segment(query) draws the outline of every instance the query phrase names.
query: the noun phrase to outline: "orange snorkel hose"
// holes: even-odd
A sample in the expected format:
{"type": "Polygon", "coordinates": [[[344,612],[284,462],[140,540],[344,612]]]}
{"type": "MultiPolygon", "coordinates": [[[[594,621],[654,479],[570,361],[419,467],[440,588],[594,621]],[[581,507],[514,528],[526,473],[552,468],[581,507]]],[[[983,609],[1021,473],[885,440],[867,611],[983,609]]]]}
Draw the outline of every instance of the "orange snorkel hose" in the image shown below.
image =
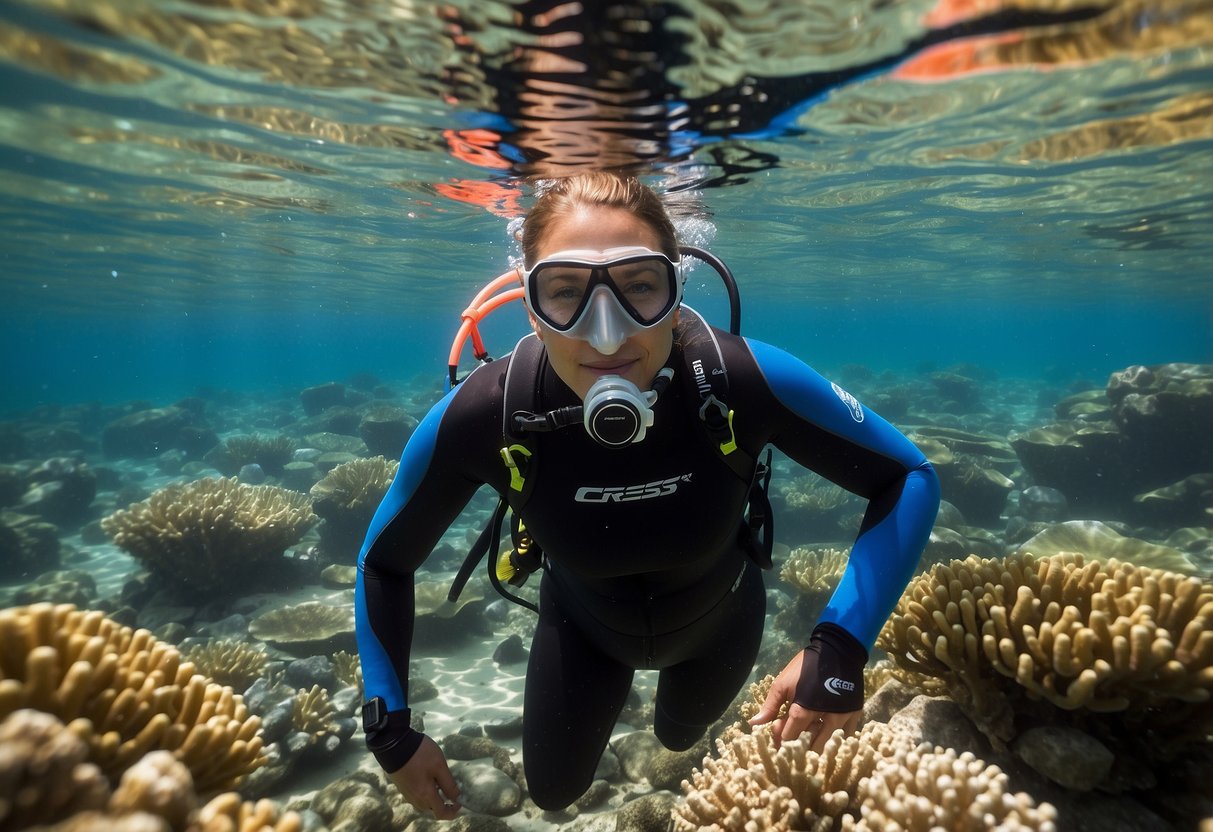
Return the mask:
{"type": "Polygon", "coordinates": [[[453,342],[448,359],[449,387],[453,388],[457,383],[457,370],[460,354],[470,334],[472,341],[474,357],[479,361],[487,361],[491,360],[483,344],[477,325],[488,313],[505,304],[522,298],[524,289],[519,285],[494,297],[495,293],[513,283],[521,283],[521,274],[517,268],[513,268],[497,277],[478,292],[467,309],[461,314],[462,322],[453,342]]]}

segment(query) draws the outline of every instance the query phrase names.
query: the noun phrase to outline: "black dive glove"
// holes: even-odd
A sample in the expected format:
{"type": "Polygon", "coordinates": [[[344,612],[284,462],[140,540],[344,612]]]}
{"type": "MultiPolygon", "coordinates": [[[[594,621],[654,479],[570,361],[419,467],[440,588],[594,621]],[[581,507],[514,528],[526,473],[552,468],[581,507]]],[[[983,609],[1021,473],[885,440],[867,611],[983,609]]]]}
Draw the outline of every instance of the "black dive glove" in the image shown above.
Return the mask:
{"type": "Polygon", "coordinates": [[[411,711],[407,708],[387,713],[383,698],[376,697],[365,704],[362,709],[363,723],[368,748],[385,771],[390,774],[402,768],[419,748],[424,734],[410,727],[411,711]]]}
{"type": "Polygon", "coordinates": [[[810,710],[838,713],[861,710],[864,702],[863,670],[868,658],[867,650],[848,632],[834,623],[821,623],[815,627],[808,647],[804,650],[800,677],[797,684],[794,702],[810,710]]]}

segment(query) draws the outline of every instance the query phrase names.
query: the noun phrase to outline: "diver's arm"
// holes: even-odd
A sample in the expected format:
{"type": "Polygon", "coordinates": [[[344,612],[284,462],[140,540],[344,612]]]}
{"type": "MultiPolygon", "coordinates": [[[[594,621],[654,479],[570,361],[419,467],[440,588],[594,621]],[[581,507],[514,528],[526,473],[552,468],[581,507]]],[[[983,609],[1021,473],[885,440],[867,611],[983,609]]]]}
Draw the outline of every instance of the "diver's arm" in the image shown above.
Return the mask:
{"type": "Polygon", "coordinates": [[[928,539],[939,505],[939,478],[920,450],[894,427],[792,355],[768,345],[746,339],[749,348],[777,405],[769,415],[775,422],[771,441],[793,460],[870,501],[840,583],[820,619],[839,626],[869,650],[913,574],[928,539]]]}
{"type": "Polygon", "coordinates": [[[854,730],[863,704],[863,666],[879,631],[913,575],[935,519],[939,503],[939,479],[923,454],[899,431],[790,354],[760,342],[746,341],[774,401],[763,415],[772,420],[771,441],[794,460],[847,489],[869,499],[869,505],[840,583],[819,619],[808,644],[780,674],[754,724],[776,721],[776,737],[787,739],[813,729],[812,749],[820,751],[833,729],[854,730]],[[780,704],[789,703],[788,717],[775,720],[780,704]]]}
{"type": "Polygon", "coordinates": [[[423,736],[410,728],[407,701],[409,659],[414,625],[414,573],[477,488],[477,483],[464,477],[444,447],[459,438],[457,429],[444,425],[458,389],[436,404],[414,431],[402,455],[400,467],[370,525],[358,561],[355,592],[355,623],[367,708],[363,713],[368,746],[386,771],[395,772],[405,765],[422,744],[423,736]]]}

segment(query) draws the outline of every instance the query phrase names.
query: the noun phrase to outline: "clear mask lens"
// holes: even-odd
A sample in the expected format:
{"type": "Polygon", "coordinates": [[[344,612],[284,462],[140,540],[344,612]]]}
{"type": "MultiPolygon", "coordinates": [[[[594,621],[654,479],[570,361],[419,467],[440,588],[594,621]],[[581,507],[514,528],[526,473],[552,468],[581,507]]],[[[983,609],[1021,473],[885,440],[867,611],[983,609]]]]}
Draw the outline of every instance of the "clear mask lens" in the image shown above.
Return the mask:
{"type": "Polygon", "coordinates": [[[580,252],[546,258],[525,274],[527,304],[533,314],[553,329],[571,336],[589,339],[596,333],[599,339],[609,344],[620,330],[651,327],[665,319],[680,301],[681,288],[676,265],[663,254],[642,249],[637,253],[597,262],[582,257],[580,252]],[[613,320],[615,311],[623,315],[623,320],[613,320]],[[587,320],[604,315],[610,318],[597,321],[587,320]]]}

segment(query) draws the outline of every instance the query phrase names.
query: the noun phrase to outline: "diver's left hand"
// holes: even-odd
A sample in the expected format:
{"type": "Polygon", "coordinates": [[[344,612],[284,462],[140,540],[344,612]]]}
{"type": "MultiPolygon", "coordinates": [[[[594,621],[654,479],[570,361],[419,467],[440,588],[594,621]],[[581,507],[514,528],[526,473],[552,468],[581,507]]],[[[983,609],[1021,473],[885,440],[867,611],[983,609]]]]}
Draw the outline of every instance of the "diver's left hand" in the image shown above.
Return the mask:
{"type": "Polygon", "coordinates": [[[799,651],[774,681],[759,713],[749,721],[754,726],[772,723],[772,733],[777,745],[783,741],[796,739],[806,731],[810,732],[810,750],[821,753],[826,742],[836,729],[842,728],[847,736],[852,734],[857,728],[863,713],[862,709],[848,712],[830,712],[806,708],[794,701],[802,670],[804,651],[799,651]],[[785,717],[778,717],[779,712],[785,702],[790,706],[785,717]]]}

